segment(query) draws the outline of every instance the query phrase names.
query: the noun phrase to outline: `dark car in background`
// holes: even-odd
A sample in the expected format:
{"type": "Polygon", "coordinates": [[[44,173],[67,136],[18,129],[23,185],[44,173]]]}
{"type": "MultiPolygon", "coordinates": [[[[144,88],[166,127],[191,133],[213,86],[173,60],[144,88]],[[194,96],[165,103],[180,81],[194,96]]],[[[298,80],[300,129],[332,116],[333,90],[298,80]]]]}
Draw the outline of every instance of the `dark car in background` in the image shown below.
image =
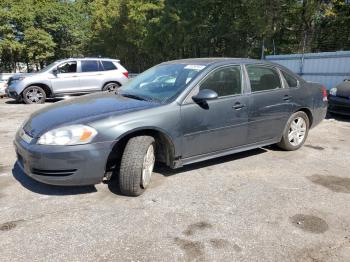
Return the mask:
{"type": "Polygon", "coordinates": [[[350,79],[345,79],[344,82],[333,88],[329,90],[329,105],[328,110],[330,113],[342,115],[350,116],[350,79]]]}
{"type": "Polygon", "coordinates": [[[42,182],[55,185],[86,185],[99,183],[104,179],[109,179],[113,173],[122,194],[133,196],[140,195],[150,183],[155,161],[161,162],[172,168],[272,144],[276,144],[286,150],[297,150],[304,144],[310,128],[314,127],[324,119],[327,109],[327,92],[321,85],[307,82],[284,67],[271,63],[247,59],[215,58],[217,59],[190,59],[165,62],[146,71],[119,89],[117,94],[107,93],[95,94],[53,104],[34,113],[17,132],[15,142],[18,164],[28,176],[42,182]]]}

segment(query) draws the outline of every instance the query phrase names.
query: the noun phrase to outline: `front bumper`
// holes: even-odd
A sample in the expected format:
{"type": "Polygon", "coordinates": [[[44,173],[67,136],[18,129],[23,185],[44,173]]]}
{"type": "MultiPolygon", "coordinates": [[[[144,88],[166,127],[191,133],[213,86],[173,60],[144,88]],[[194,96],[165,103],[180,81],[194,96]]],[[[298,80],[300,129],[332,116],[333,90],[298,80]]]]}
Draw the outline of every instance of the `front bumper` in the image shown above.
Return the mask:
{"type": "Polygon", "coordinates": [[[108,157],[113,148],[114,142],[104,142],[91,144],[72,146],[46,146],[34,144],[28,144],[17,135],[14,143],[17,155],[17,163],[26,175],[36,180],[48,184],[66,186],[89,185],[101,183],[105,173],[105,169],[108,157]]]}
{"type": "Polygon", "coordinates": [[[4,91],[6,91],[6,95],[11,98],[16,100],[20,98],[20,95],[15,91],[8,90],[10,89],[8,88],[4,91]]]}
{"type": "Polygon", "coordinates": [[[350,98],[337,97],[333,96],[329,96],[328,98],[329,102],[328,110],[329,112],[337,114],[350,116],[350,98]]]}

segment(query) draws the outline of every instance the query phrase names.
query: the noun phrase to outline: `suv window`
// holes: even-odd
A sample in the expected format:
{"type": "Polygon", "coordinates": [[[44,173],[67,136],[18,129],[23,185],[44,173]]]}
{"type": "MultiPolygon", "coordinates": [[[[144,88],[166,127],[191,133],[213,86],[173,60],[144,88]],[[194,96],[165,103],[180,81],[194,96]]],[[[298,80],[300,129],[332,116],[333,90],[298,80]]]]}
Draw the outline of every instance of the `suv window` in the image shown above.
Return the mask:
{"type": "Polygon", "coordinates": [[[71,62],[67,62],[62,64],[58,66],[57,65],[57,69],[58,73],[76,73],[77,71],[77,62],[75,61],[69,61],[71,62]]]}
{"type": "Polygon", "coordinates": [[[248,75],[250,80],[251,88],[251,92],[255,92],[259,91],[270,90],[281,88],[281,83],[280,78],[278,73],[275,69],[264,66],[254,65],[248,65],[247,68],[248,75]]]}
{"type": "Polygon", "coordinates": [[[81,63],[81,71],[84,72],[93,72],[100,71],[103,70],[99,67],[101,67],[98,62],[97,60],[82,60],[81,63]]]}
{"type": "Polygon", "coordinates": [[[111,61],[103,61],[102,59],[101,63],[102,62],[103,67],[105,71],[112,70],[118,69],[117,68],[113,62],[111,61]]]}
{"type": "Polygon", "coordinates": [[[289,87],[297,87],[298,85],[298,80],[294,78],[294,77],[287,73],[283,71],[281,71],[283,76],[285,79],[289,87]]]}
{"type": "Polygon", "coordinates": [[[219,97],[238,94],[241,94],[241,68],[238,64],[237,66],[231,66],[219,69],[209,75],[204,82],[200,85],[200,89],[210,89],[216,92],[219,97]]]}

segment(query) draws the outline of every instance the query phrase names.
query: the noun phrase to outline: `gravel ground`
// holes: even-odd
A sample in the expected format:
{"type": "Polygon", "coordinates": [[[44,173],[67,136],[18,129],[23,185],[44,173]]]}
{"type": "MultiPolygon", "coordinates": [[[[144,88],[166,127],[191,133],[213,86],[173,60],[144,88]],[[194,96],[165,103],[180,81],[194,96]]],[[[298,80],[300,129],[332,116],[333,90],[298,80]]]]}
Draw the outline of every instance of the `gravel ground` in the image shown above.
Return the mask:
{"type": "Polygon", "coordinates": [[[294,152],[284,152],[272,147],[254,150],[189,166],[176,170],[158,167],[149,190],[141,197],[131,198],[118,195],[113,185],[102,184],[86,187],[57,187],[41,184],[25,176],[15,165],[15,154],[12,142],[15,132],[25,118],[32,112],[50,104],[40,105],[15,104],[6,99],[1,99],[0,107],[0,261],[200,261],[350,261],[350,119],[327,119],[310,132],[308,140],[303,148],[294,152]]]}

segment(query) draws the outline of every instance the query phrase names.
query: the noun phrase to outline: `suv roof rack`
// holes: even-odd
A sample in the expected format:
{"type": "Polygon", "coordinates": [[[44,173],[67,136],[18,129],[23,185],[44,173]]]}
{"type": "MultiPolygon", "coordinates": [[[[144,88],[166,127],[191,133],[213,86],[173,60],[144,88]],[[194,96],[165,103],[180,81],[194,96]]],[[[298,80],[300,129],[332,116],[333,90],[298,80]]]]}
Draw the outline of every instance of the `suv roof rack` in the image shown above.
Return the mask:
{"type": "Polygon", "coordinates": [[[120,60],[116,58],[102,57],[70,57],[66,59],[105,59],[116,60],[120,61],[120,60]]]}

